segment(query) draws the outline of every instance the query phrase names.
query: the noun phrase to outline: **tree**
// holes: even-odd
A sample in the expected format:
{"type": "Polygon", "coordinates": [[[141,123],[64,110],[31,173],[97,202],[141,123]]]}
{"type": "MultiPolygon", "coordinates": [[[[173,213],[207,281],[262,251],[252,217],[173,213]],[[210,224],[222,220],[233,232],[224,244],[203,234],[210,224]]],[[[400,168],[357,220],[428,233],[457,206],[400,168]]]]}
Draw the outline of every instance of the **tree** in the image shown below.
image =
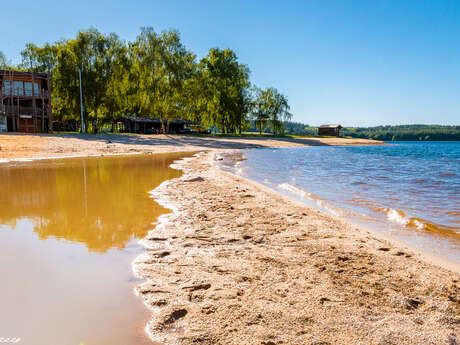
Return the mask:
{"type": "MultiPolygon", "coordinates": [[[[95,133],[103,126],[124,115],[161,118],[164,132],[168,131],[169,121],[175,118],[184,118],[205,126],[218,126],[225,133],[241,132],[249,126],[249,115],[258,111],[260,124],[270,123],[276,133],[282,129],[281,121],[289,117],[287,100],[274,89],[269,89],[256,93],[262,95],[258,102],[253,102],[253,94],[250,89],[249,70],[246,65],[239,63],[237,56],[232,50],[214,48],[197,64],[195,55],[184,46],[177,31],[164,31],[158,34],[150,27],[142,29],[134,42],[124,42],[115,34],[102,34],[96,29],[92,28],[78,32],[75,38],[63,40],[41,46],[29,43],[21,53],[22,62],[19,68],[41,72],[52,72],[53,112],[57,120],[80,120],[80,88],[78,74],[81,70],[84,111],[84,121],[86,129],[92,128],[95,133]]],[[[2,53],[0,63],[6,61],[2,53]]]]}
{"type": "Polygon", "coordinates": [[[208,100],[211,98],[210,93],[210,88],[206,87],[206,79],[202,70],[201,71],[195,63],[192,73],[189,78],[184,82],[183,93],[183,108],[185,117],[189,120],[192,121],[198,125],[202,125],[205,120],[205,115],[207,111],[208,100]]]}
{"type": "Polygon", "coordinates": [[[109,49],[107,49],[107,59],[109,68],[106,68],[107,77],[105,81],[105,92],[103,96],[103,101],[101,107],[104,122],[111,122],[113,131],[113,124],[118,117],[123,115],[128,109],[127,104],[125,100],[126,96],[127,85],[129,82],[129,72],[131,65],[127,54],[128,48],[125,42],[121,41],[116,35],[112,34],[107,37],[109,49]]]}
{"type": "Polygon", "coordinates": [[[249,78],[249,70],[246,65],[239,64],[236,54],[230,49],[221,50],[213,47],[209,52],[207,56],[200,61],[199,67],[201,71],[206,89],[204,93],[207,98],[205,102],[207,110],[204,115],[205,122],[209,125],[219,126],[224,133],[234,133],[238,128],[240,131],[246,122],[250,107],[250,102],[248,89],[250,85],[249,78]]]}
{"type": "Polygon", "coordinates": [[[270,116],[266,108],[263,90],[255,87],[253,91],[254,95],[253,104],[251,116],[256,128],[258,128],[260,134],[262,134],[262,130],[267,124],[270,118],[270,116]]]}
{"type": "Polygon", "coordinates": [[[119,67],[118,62],[126,53],[124,45],[115,34],[104,35],[94,28],[84,31],[80,31],[75,39],[61,42],[57,46],[55,75],[53,77],[53,91],[60,99],[60,111],[65,114],[72,114],[72,118],[79,113],[80,102],[78,72],[81,70],[83,99],[85,114],[86,131],[91,118],[93,132],[97,134],[99,126],[112,119],[120,105],[114,99],[116,91],[114,78],[115,70],[119,67]]]}
{"type": "Polygon", "coordinates": [[[35,72],[43,73],[47,73],[51,71],[55,68],[57,62],[57,54],[58,48],[65,42],[61,41],[62,42],[57,42],[53,45],[46,43],[42,48],[32,43],[27,43],[25,49],[21,51],[22,63],[18,66],[25,70],[31,70],[31,69],[35,72]]]}
{"type": "Polygon", "coordinates": [[[74,51],[79,60],[82,64],[82,74],[86,106],[92,115],[93,123],[93,132],[97,134],[99,125],[104,123],[107,119],[107,117],[102,116],[103,105],[109,103],[107,102],[109,88],[109,84],[112,80],[116,63],[120,48],[122,45],[117,35],[113,33],[105,36],[95,29],[79,32],[73,46],[74,51]]]}
{"type": "Polygon", "coordinates": [[[0,67],[1,69],[5,69],[9,68],[9,64],[10,65],[5,55],[1,50],[0,53],[0,67]]]}
{"type": "Polygon", "coordinates": [[[255,102],[256,106],[255,121],[260,123],[260,131],[261,133],[262,123],[269,123],[274,134],[279,134],[283,129],[283,121],[291,120],[292,115],[289,111],[290,107],[287,98],[276,89],[271,87],[264,90],[258,89],[256,91],[256,98],[255,102]]]}
{"type": "MultiPolygon", "coordinates": [[[[195,55],[188,51],[180,41],[180,34],[176,31],[165,31],[158,35],[152,28],[143,28],[136,40],[130,47],[132,63],[132,78],[137,84],[137,88],[132,90],[134,107],[137,115],[148,117],[156,117],[169,124],[169,120],[179,116],[180,111],[184,109],[184,85],[187,79],[192,76],[195,62],[195,55]]],[[[162,129],[167,132],[167,127],[162,129]]]]}

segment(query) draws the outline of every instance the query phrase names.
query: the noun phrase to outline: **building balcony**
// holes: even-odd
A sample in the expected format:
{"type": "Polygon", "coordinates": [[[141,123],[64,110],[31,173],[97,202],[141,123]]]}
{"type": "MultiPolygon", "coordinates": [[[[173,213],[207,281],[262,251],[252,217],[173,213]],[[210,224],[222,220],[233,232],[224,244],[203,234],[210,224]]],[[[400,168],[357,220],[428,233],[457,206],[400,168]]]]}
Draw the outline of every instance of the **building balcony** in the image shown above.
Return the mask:
{"type": "Polygon", "coordinates": [[[31,97],[49,99],[50,95],[49,91],[44,89],[40,90],[34,90],[34,94],[32,90],[24,89],[19,89],[13,90],[5,88],[1,88],[0,91],[0,97],[5,98],[13,96],[13,97],[18,98],[33,98],[31,97]]]}
{"type": "MultiPolygon", "coordinates": [[[[33,114],[33,107],[28,107],[20,106],[19,109],[19,113],[18,111],[18,107],[16,106],[9,106],[3,105],[3,107],[0,103],[0,114],[11,115],[27,115],[32,116],[33,114]]],[[[36,107],[36,115],[39,116],[45,115],[43,116],[48,117],[48,113],[46,107],[43,112],[41,107],[36,107]]]]}

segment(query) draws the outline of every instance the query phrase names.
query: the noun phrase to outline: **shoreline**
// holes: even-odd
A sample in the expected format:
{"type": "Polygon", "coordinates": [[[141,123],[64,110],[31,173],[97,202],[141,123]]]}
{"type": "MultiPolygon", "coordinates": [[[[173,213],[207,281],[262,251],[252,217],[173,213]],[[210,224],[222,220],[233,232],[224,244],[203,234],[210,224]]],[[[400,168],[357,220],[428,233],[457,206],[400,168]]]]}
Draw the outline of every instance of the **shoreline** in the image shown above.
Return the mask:
{"type": "Polygon", "coordinates": [[[330,145],[385,145],[384,142],[366,139],[334,138],[236,138],[229,137],[223,138],[186,136],[180,135],[133,135],[111,134],[86,134],[82,136],[77,134],[32,134],[2,133],[0,137],[0,163],[5,163],[17,161],[26,161],[38,159],[54,159],[109,155],[140,154],[147,154],[181,152],[192,152],[226,149],[277,147],[325,146],[330,145]]]}
{"type": "Polygon", "coordinates": [[[412,248],[377,231],[359,227],[343,219],[325,214],[293,198],[280,194],[266,186],[211,166],[216,151],[197,154],[195,158],[177,162],[171,166],[185,171],[181,178],[166,181],[152,192],[157,202],[173,211],[160,219],[158,224],[141,243],[148,249],[134,261],[133,267],[137,275],[146,280],[136,290],[153,313],[153,317],[146,329],[153,340],[168,344],[217,344],[240,343],[248,344],[307,343],[359,343],[380,344],[384,341],[399,344],[430,343],[434,344],[460,338],[455,326],[459,323],[458,281],[460,277],[458,268],[412,248]],[[310,285],[302,275],[305,270],[313,277],[310,285]],[[417,342],[410,336],[413,328],[417,328],[417,342]],[[380,317],[368,321],[369,312],[380,317]],[[278,316],[264,314],[267,308],[278,316]],[[290,278],[278,281],[280,276],[290,278]],[[306,301],[297,301],[301,295],[306,301]],[[367,336],[360,335],[364,328],[367,336]],[[312,258],[315,264],[307,264],[312,258]],[[306,319],[298,324],[298,318],[306,319]],[[438,320],[450,320],[447,324],[438,320]]]}
{"type": "Polygon", "coordinates": [[[235,172],[235,166],[228,170],[229,169],[223,169],[216,160],[216,155],[224,156],[231,155],[238,152],[238,150],[221,153],[215,152],[213,154],[212,164],[224,174],[226,174],[234,178],[239,178],[247,183],[252,185],[268,193],[273,193],[300,205],[306,207],[319,211],[343,222],[348,223],[353,227],[359,228],[363,231],[371,233],[382,240],[391,242],[395,245],[403,248],[403,247],[415,253],[423,260],[427,262],[452,271],[456,273],[460,274],[460,263],[440,255],[425,251],[394,237],[390,232],[378,230],[364,224],[360,224],[347,217],[327,212],[314,204],[313,205],[288,193],[290,192],[284,193],[261,182],[239,174],[235,172]]]}
{"type": "Polygon", "coordinates": [[[422,260],[430,264],[432,264],[451,271],[460,275],[460,264],[454,261],[435,254],[429,253],[415,247],[401,240],[394,237],[388,232],[380,231],[354,222],[349,218],[342,216],[328,213],[297,198],[288,194],[282,193],[260,182],[217,167],[215,168],[220,169],[223,174],[226,174],[234,178],[238,178],[255,187],[269,194],[272,193],[277,195],[299,205],[301,207],[305,207],[316,210],[325,214],[342,222],[347,223],[352,227],[358,228],[363,232],[371,233],[372,235],[381,239],[381,240],[390,242],[394,245],[412,252],[422,260]]]}
{"type": "Polygon", "coordinates": [[[80,146],[78,157],[50,157],[50,150],[39,151],[34,157],[11,158],[10,162],[21,160],[71,158],[93,156],[182,152],[200,152],[194,156],[174,162],[170,167],[184,171],[180,178],[165,181],[149,194],[161,205],[173,211],[159,217],[154,229],[140,242],[147,250],[132,262],[133,273],[145,280],[135,289],[153,315],[145,330],[155,344],[295,344],[426,344],[451,343],[460,340],[459,270],[443,260],[420,251],[375,230],[362,228],[338,217],[328,215],[294,198],[281,194],[267,186],[212,166],[212,156],[244,148],[309,146],[307,144],[283,143],[270,139],[256,144],[232,139],[229,143],[218,139],[220,147],[188,145],[166,146],[147,145],[141,150],[124,142],[122,152],[110,149],[90,153],[80,146]]]}

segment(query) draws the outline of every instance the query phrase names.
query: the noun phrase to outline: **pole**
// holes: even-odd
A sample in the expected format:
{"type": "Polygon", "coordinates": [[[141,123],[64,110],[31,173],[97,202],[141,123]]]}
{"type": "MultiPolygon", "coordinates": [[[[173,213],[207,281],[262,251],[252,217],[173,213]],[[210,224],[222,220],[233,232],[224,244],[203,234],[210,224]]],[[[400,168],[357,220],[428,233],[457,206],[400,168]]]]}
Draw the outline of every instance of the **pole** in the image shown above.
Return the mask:
{"type": "Polygon", "coordinates": [[[43,110],[43,115],[45,112],[45,110],[47,107],[47,114],[48,122],[47,131],[51,133],[53,132],[53,123],[52,102],[52,88],[50,79],[51,77],[51,65],[49,61],[47,63],[48,70],[47,77],[47,98],[46,95],[42,92],[41,91],[43,110]],[[48,98],[48,106],[45,108],[45,99],[48,98]]]}
{"type": "Polygon", "coordinates": [[[38,132],[37,119],[36,103],[35,92],[35,83],[33,67],[32,61],[30,58],[30,68],[32,76],[32,95],[31,93],[32,98],[33,116],[34,129],[34,133],[37,132],[38,132]]]}
{"type": "Polygon", "coordinates": [[[81,69],[79,69],[79,80],[80,94],[81,112],[81,134],[84,134],[84,129],[83,112],[83,107],[82,90],[81,73],[81,69]]]}

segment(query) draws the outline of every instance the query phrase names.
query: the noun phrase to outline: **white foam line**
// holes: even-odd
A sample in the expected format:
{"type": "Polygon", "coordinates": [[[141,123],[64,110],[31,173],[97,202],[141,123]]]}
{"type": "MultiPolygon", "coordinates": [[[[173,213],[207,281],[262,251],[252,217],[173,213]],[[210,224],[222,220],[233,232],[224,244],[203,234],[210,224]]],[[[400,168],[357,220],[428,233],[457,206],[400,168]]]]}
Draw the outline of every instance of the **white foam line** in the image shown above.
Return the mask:
{"type": "MultiPolygon", "coordinates": [[[[178,180],[184,180],[191,177],[190,173],[192,169],[186,167],[186,164],[190,161],[202,155],[202,153],[197,153],[191,157],[185,157],[175,161],[170,166],[171,168],[183,171],[183,173],[181,177],[171,179],[163,182],[157,187],[149,192],[151,198],[152,198],[161,206],[171,210],[172,212],[159,216],[157,220],[153,225],[155,225],[153,229],[149,231],[146,237],[138,241],[138,243],[147,249],[158,249],[158,247],[153,247],[148,239],[155,233],[160,231],[172,223],[172,218],[179,215],[179,210],[175,203],[169,201],[165,193],[166,188],[178,180]]],[[[139,278],[142,278],[137,267],[138,264],[144,262],[149,256],[147,252],[145,252],[138,255],[131,264],[134,275],[139,278]]],[[[163,340],[149,330],[149,322],[145,327],[145,331],[151,340],[157,342],[163,342],[163,340]]],[[[158,313],[160,309],[152,307],[143,299],[144,306],[153,313],[158,313]]],[[[169,240],[162,244],[162,249],[171,249],[169,240]]],[[[134,287],[134,292],[136,296],[140,295],[134,287]]]]}

